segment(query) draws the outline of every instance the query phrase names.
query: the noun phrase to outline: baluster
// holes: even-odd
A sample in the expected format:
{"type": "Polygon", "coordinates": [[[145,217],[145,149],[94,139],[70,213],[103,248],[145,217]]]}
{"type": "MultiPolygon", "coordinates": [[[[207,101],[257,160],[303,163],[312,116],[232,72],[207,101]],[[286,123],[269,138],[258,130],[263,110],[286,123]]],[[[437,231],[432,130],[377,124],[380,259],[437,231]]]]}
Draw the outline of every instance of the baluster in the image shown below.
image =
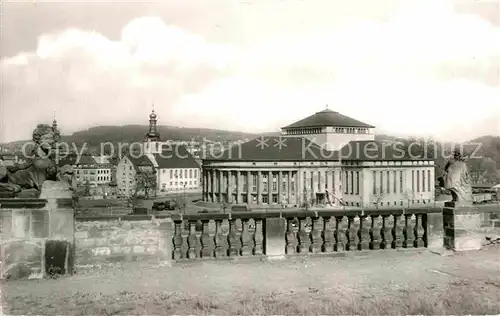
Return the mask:
{"type": "Polygon", "coordinates": [[[209,220],[202,220],[202,224],[201,243],[202,248],[201,253],[201,257],[205,258],[206,257],[210,257],[212,254],[211,245],[213,241],[214,240],[210,237],[209,230],[209,220]]]}
{"type": "Polygon", "coordinates": [[[174,243],[173,258],[174,260],[178,260],[181,259],[182,255],[182,250],[181,250],[183,242],[182,233],[182,220],[178,220],[180,221],[174,221],[174,228],[173,245],[174,243]]]}
{"type": "Polygon", "coordinates": [[[223,220],[221,219],[216,219],[215,222],[214,246],[214,254],[215,258],[224,257],[225,253],[222,244],[223,235],[222,234],[222,224],[223,220]]]}
{"type": "Polygon", "coordinates": [[[329,217],[323,217],[323,230],[322,237],[324,241],[324,243],[322,246],[322,251],[325,252],[333,252],[334,250],[334,232],[331,227],[331,218],[329,217]]]}
{"type": "Polygon", "coordinates": [[[381,233],[382,241],[380,245],[381,249],[390,249],[392,246],[392,229],[390,225],[389,224],[389,219],[390,215],[382,215],[382,224],[381,233]]]}
{"type": "Polygon", "coordinates": [[[255,229],[253,237],[254,243],[253,255],[262,255],[263,253],[263,245],[262,247],[263,236],[262,223],[263,223],[262,219],[255,219],[254,221],[255,225],[255,229]]]}
{"type": "Polygon", "coordinates": [[[309,251],[310,243],[310,234],[305,231],[306,218],[298,218],[299,222],[298,243],[298,253],[306,253],[309,251]]]}
{"type": "Polygon", "coordinates": [[[414,245],[414,239],[415,241],[414,233],[414,229],[412,229],[411,224],[413,214],[406,214],[404,215],[405,219],[405,224],[403,230],[404,239],[403,246],[405,248],[412,248],[414,245]]]}
{"type": "Polygon", "coordinates": [[[422,214],[416,214],[416,219],[415,228],[414,232],[416,239],[414,242],[414,247],[418,248],[423,247],[425,246],[424,237],[425,231],[423,223],[424,215],[422,214]]]}
{"type": "Polygon", "coordinates": [[[347,239],[346,250],[351,251],[357,250],[357,245],[358,241],[357,230],[354,224],[354,220],[355,216],[348,216],[348,225],[346,235],[347,239]]]}
{"type": "Polygon", "coordinates": [[[317,253],[321,252],[323,240],[322,239],[322,230],[320,224],[320,219],[321,218],[317,217],[316,218],[312,218],[312,223],[311,238],[312,242],[310,246],[310,252],[313,253],[317,253]]]}
{"type": "Polygon", "coordinates": [[[392,232],[393,238],[392,244],[392,248],[396,249],[397,248],[401,248],[403,243],[403,235],[400,221],[401,217],[402,216],[398,214],[396,215],[397,214],[393,215],[394,221],[392,232]]]}
{"type": "Polygon", "coordinates": [[[238,253],[237,244],[238,238],[236,230],[236,220],[234,219],[229,219],[229,232],[227,237],[228,243],[228,256],[238,256],[239,251],[238,253]]]}
{"type": "Polygon", "coordinates": [[[335,218],[336,221],[335,226],[335,234],[334,232],[335,240],[335,251],[340,252],[345,250],[345,242],[346,232],[343,226],[342,225],[343,220],[343,216],[340,216],[335,218]]]}
{"type": "Polygon", "coordinates": [[[358,236],[359,240],[358,249],[361,250],[366,250],[370,249],[370,230],[369,232],[370,225],[368,220],[368,216],[360,216],[360,226],[358,232],[358,236]]]}
{"type": "Polygon", "coordinates": [[[370,244],[370,249],[375,250],[381,249],[380,248],[381,241],[380,243],[381,235],[380,237],[381,230],[377,226],[379,215],[373,215],[371,216],[371,220],[370,239],[371,239],[370,244]]]}
{"type": "Polygon", "coordinates": [[[292,254],[296,253],[297,246],[296,243],[296,237],[295,233],[293,229],[293,223],[295,219],[293,218],[288,218],[286,219],[287,223],[286,242],[286,254],[292,254]]]}
{"type": "Polygon", "coordinates": [[[187,257],[190,259],[193,259],[197,257],[196,251],[196,247],[198,242],[198,238],[196,235],[196,225],[197,221],[189,221],[189,234],[187,239],[188,247],[187,257]]]}
{"type": "Polygon", "coordinates": [[[243,256],[247,256],[251,254],[252,254],[252,249],[250,249],[251,236],[250,235],[248,229],[249,219],[241,219],[242,226],[242,230],[240,238],[241,242],[241,247],[240,254],[243,256]]]}

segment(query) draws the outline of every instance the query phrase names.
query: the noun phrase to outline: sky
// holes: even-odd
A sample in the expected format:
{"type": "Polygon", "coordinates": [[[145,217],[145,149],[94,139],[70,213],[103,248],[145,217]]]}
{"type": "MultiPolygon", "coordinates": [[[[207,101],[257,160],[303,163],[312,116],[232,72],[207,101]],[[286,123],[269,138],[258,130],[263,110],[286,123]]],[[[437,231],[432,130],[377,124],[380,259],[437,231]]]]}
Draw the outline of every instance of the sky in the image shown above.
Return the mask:
{"type": "Polygon", "coordinates": [[[377,132],[398,136],[413,135],[451,141],[464,141],[483,135],[500,135],[500,0],[243,0],[81,1],[49,2],[41,0],[15,1],[4,0],[1,5],[2,22],[0,42],[1,97],[0,110],[0,142],[29,139],[37,123],[51,123],[55,113],[63,135],[99,125],[147,124],[152,104],[162,125],[224,129],[258,133],[272,131],[327,108],[376,126],[377,132]]]}

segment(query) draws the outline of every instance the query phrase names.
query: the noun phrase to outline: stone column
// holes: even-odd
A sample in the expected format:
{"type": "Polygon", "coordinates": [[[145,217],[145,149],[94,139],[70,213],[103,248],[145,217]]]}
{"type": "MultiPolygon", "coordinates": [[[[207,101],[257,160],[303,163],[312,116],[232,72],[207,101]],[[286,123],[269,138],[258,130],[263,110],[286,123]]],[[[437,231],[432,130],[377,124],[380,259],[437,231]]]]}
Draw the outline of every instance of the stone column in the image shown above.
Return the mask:
{"type": "Polygon", "coordinates": [[[257,171],[257,204],[262,204],[262,194],[263,184],[262,173],[261,171],[257,171]]]}
{"type": "Polygon", "coordinates": [[[241,173],[238,169],[238,171],[236,171],[236,180],[237,184],[236,193],[236,200],[235,202],[239,204],[243,201],[241,201],[242,188],[241,173]]]}
{"type": "Polygon", "coordinates": [[[231,170],[226,172],[227,178],[227,193],[228,203],[232,203],[233,201],[232,194],[233,190],[232,187],[233,183],[232,178],[233,173],[231,170]]]}
{"type": "Polygon", "coordinates": [[[210,192],[211,202],[215,202],[215,172],[216,171],[212,170],[209,172],[210,184],[210,192]]]}
{"type": "Polygon", "coordinates": [[[219,197],[219,202],[221,202],[223,197],[224,187],[224,171],[220,170],[219,173],[219,187],[218,191],[219,197]]]}

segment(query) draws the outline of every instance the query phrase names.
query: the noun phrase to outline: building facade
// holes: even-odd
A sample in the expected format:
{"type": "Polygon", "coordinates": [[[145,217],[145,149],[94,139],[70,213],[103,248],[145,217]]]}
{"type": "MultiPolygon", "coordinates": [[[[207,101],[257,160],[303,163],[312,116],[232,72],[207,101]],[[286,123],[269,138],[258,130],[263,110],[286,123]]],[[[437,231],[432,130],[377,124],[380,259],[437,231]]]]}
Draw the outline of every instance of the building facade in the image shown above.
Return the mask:
{"type": "Polygon", "coordinates": [[[165,195],[169,193],[194,192],[201,192],[201,168],[192,155],[187,150],[185,145],[167,141],[162,141],[157,125],[157,116],[153,110],[149,118],[149,129],[145,136],[143,143],[143,147],[140,153],[127,155],[122,158],[118,164],[116,174],[118,190],[118,194],[122,196],[131,196],[137,186],[137,179],[141,168],[145,166],[149,166],[154,170],[155,178],[154,185],[155,187],[154,194],[159,195],[165,195]]]}
{"type": "Polygon", "coordinates": [[[217,156],[213,156],[203,160],[203,199],[209,202],[260,205],[280,204],[284,206],[297,207],[308,205],[368,207],[411,206],[434,203],[434,162],[429,159],[415,159],[397,145],[374,141],[373,126],[352,119],[332,111],[326,110],[286,127],[282,137],[259,138],[234,147],[217,156]],[[352,131],[353,140],[346,139],[352,131]]]}

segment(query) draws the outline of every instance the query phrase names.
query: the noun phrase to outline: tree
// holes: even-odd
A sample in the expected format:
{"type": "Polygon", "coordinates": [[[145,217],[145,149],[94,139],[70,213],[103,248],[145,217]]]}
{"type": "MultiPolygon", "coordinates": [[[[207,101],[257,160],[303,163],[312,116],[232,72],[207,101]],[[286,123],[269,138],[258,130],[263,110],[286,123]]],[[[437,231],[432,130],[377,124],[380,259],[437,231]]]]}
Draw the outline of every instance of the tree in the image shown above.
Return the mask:
{"type": "Polygon", "coordinates": [[[380,204],[383,200],[385,196],[385,194],[383,191],[380,187],[377,187],[373,195],[374,199],[374,203],[377,209],[378,209],[380,204]]]}
{"type": "Polygon", "coordinates": [[[496,162],[490,158],[485,157],[483,158],[473,158],[468,160],[467,163],[472,183],[477,184],[495,184],[498,180],[498,176],[496,166],[496,162]]]}
{"type": "Polygon", "coordinates": [[[89,196],[91,195],[90,188],[90,183],[87,179],[86,182],[84,184],[84,188],[83,195],[85,196],[89,196]]]}
{"type": "Polygon", "coordinates": [[[138,195],[140,192],[144,192],[144,196],[147,200],[151,191],[153,191],[155,197],[156,195],[157,180],[156,177],[156,171],[151,169],[143,168],[136,173],[135,180],[136,185],[135,190],[138,195]]]}

